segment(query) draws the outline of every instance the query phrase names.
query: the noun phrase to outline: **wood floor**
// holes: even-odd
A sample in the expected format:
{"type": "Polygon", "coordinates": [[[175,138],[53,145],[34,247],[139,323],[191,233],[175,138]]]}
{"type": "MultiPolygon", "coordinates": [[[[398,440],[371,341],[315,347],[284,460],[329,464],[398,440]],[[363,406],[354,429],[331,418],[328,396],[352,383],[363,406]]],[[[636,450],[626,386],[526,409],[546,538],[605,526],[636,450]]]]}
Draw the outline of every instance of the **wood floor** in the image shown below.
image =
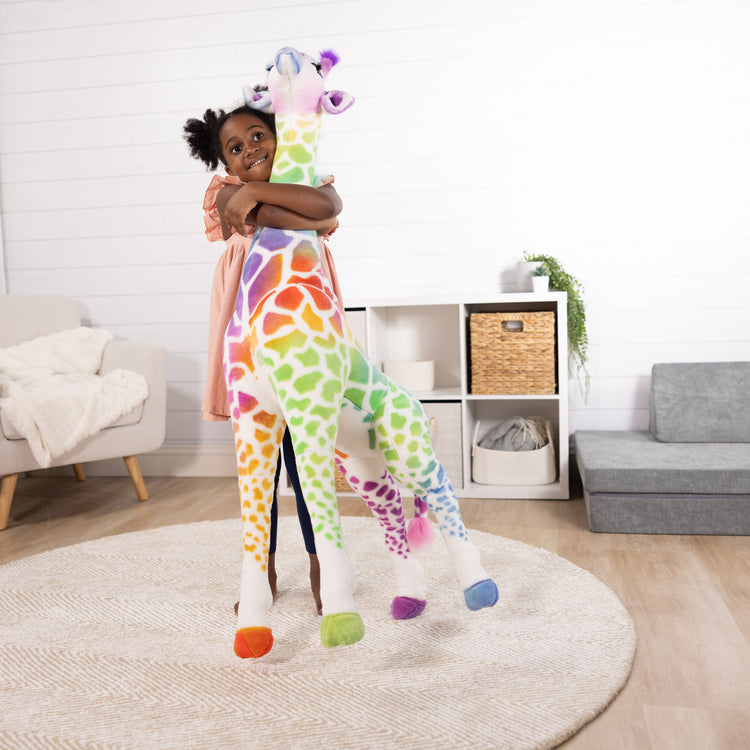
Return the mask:
{"type": "MultiPolygon", "coordinates": [[[[639,641],[634,666],[626,687],[605,712],[561,747],[569,750],[741,750],[750,747],[750,537],[708,537],[592,534],[587,530],[583,501],[466,500],[461,501],[466,526],[543,547],[590,571],[617,593],[635,621],[639,641]]],[[[93,477],[79,484],[71,471],[70,477],[20,477],[7,530],[0,532],[0,564],[38,552],[108,535],[178,523],[231,518],[239,511],[235,479],[146,477],[150,500],[138,503],[130,479],[93,477]]],[[[359,500],[345,498],[340,501],[341,514],[368,515],[359,500]]],[[[292,500],[281,500],[281,513],[293,513],[292,500]]],[[[276,564],[283,572],[283,539],[276,564]]]]}

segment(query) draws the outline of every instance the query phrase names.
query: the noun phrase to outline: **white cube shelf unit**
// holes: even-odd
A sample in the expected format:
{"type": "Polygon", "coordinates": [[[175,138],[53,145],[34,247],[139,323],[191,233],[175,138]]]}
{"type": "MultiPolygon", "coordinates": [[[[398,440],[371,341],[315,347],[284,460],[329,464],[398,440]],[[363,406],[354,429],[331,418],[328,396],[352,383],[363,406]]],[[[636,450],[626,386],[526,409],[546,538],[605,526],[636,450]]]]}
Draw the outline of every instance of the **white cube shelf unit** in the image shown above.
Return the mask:
{"type": "MultiPolygon", "coordinates": [[[[414,393],[433,422],[433,445],[460,498],[483,498],[569,499],[569,477],[567,305],[565,293],[552,292],[547,294],[517,293],[449,299],[444,297],[375,300],[347,308],[347,319],[361,346],[378,366],[390,360],[435,360],[435,384],[433,390],[414,393]],[[556,320],[556,369],[557,393],[550,395],[519,394],[505,395],[477,395],[470,392],[469,316],[474,313],[503,312],[532,312],[553,310],[556,320]],[[472,481],[471,463],[472,443],[476,426],[480,422],[480,438],[496,424],[513,416],[541,416],[552,421],[558,475],[554,483],[541,485],[488,485],[472,481]]],[[[280,490],[285,494],[290,491],[288,485],[280,490]]]]}

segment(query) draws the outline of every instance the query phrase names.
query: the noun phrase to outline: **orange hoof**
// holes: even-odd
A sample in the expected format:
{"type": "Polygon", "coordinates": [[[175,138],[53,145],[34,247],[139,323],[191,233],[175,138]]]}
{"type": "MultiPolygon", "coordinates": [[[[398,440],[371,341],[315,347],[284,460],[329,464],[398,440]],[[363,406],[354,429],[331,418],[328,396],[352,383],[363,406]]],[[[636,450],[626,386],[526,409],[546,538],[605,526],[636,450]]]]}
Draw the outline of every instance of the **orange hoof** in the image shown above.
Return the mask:
{"type": "Polygon", "coordinates": [[[271,629],[266,627],[250,627],[246,628],[242,628],[236,631],[234,645],[234,651],[237,656],[241,658],[258,658],[263,656],[271,650],[273,643],[273,638],[271,629]]]}

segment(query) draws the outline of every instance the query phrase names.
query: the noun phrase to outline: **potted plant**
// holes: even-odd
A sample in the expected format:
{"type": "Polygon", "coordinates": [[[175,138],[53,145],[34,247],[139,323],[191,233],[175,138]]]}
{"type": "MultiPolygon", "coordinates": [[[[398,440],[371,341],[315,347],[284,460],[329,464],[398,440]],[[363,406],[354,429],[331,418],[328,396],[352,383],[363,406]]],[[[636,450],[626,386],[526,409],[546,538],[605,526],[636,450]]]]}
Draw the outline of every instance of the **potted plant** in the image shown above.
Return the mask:
{"type": "Polygon", "coordinates": [[[567,314],[569,354],[569,371],[576,376],[584,401],[588,401],[590,389],[590,375],[588,371],[588,339],[586,321],[586,312],[583,296],[583,286],[576,278],[567,272],[556,258],[545,254],[523,252],[523,262],[540,262],[549,275],[549,288],[554,291],[567,292],[567,314]]]}
{"type": "Polygon", "coordinates": [[[549,290],[550,272],[545,263],[540,263],[533,273],[532,280],[532,289],[534,293],[540,294],[545,293],[549,290]]]}

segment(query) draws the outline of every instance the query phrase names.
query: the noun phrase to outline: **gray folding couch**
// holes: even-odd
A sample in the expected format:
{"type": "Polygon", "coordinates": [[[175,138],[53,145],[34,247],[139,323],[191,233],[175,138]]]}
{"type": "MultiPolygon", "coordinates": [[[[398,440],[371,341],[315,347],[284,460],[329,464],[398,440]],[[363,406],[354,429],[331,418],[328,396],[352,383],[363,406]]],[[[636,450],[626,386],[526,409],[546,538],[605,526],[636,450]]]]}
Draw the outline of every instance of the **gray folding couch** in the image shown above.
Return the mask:
{"type": "Polygon", "coordinates": [[[586,509],[591,532],[748,535],[750,531],[750,361],[713,363],[662,363],[653,365],[650,390],[650,422],[648,431],[577,431],[574,436],[576,459],[583,485],[586,509]]]}

